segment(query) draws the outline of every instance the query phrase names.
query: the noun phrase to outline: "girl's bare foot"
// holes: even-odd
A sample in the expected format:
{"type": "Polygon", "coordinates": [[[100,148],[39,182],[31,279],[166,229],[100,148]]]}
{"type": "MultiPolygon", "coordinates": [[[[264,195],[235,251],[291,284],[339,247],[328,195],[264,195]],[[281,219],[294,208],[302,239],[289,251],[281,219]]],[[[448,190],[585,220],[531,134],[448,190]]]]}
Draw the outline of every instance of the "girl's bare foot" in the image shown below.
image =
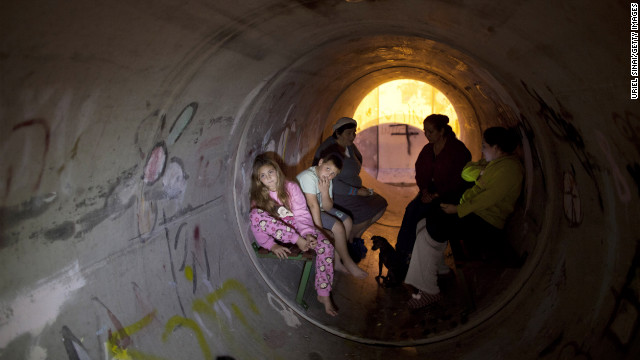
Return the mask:
{"type": "Polygon", "coordinates": [[[338,313],[331,300],[330,296],[322,296],[318,295],[317,297],[318,301],[324,305],[326,313],[332,316],[336,316],[338,313]]]}
{"type": "Polygon", "coordinates": [[[351,273],[349,271],[341,261],[336,261],[338,262],[334,262],[334,268],[337,272],[338,271],[349,274],[351,273]]]}
{"type": "Polygon", "coordinates": [[[353,276],[357,278],[362,279],[366,278],[368,275],[368,273],[360,268],[354,263],[350,263],[352,264],[345,264],[345,266],[349,273],[353,276]]]}
{"type": "Polygon", "coordinates": [[[346,273],[360,279],[364,279],[368,276],[367,272],[361,269],[352,261],[348,261],[344,264],[336,251],[334,262],[334,270],[346,273]]]}

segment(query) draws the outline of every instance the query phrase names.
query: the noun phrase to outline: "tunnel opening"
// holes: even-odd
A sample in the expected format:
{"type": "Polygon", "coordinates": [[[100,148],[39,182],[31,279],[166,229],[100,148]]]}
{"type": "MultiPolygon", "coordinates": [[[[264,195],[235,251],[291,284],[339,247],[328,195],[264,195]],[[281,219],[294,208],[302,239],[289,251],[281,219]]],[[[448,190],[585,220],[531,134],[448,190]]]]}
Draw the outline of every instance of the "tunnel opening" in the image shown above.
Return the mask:
{"type": "MultiPolygon", "coordinates": [[[[318,308],[303,309],[293,301],[296,289],[290,285],[296,283],[301,264],[269,262],[256,258],[251,247],[253,240],[247,222],[249,207],[248,186],[253,158],[259,153],[274,152],[282,159],[286,177],[290,179],[309,166],[317,146],[332,133],[331,126],[337,118],[355,113],[358,104],[375,88],[390,81],[401,79],[413,79],[436,86],[451,103],[459,119],[459,138],[467,145],[475,161],[480,158],[481,130],[491,126],[518,126],[517,108],[499,82],[469,56],[439,43],[423,38],[390,35],[384,36],[342,39],[328,44],[305,55],[258,87],[246,100],[239,118],[245,125],[239,138],[234,177],[235,209],[241,236],[249,257],[269,288],[296,313],[315,325],[335,335],[364,343],[403,346],[440,342],[466,332],[491,319],[516,296],[533,270],[532,261],[518,271],[510,273],[499,289],[490,289],[483,302],[476,304],[472,314],[462,311],[443,328],[434,329],[415,324],[413,331],[380,331],[382,325],[398,321],[406,300],[394,294],[381,304],[387,311],[380,312],[375,295],[381,291],[370,273],[367,285],[354,283],[350,278],[337,276],[333,293],[334,299],[343,314],[350,314],[355,317],[340,316],[330,319],[318,308]],[[354,291],[365,296],[350,297],[354,291]],[[352,54],[358,54],[359,59],[348,59],[352,54]],[[401,42],[403,47],[389,45],[401,42]]],[[[536,248],[537,236],[540,231],[540,209],[532,209],[529,194],[541,175],[532,171],[530,144],[524,139],[521,156],[528,174],[518,223],[512,233],[518,233],[514,237],[527,238],[518,246],[532,254],[536,248]]],[[[415,194],[414,190],[382,183],[362,170],[363,185],[372,184],[384,196],[396,198],[398,204],[408,203],[415,194]]],[[[378,225],[390,228],[400,223],[404,208],[402,204],[393,210],[388,209],[378,225]]],[[[310,285],[305,294],[309,304],[317,306],[314,289],[310,285]]]]}
{"type": "Polygon", "coordinates": [[[427,141],[422,128],[424,119],[431,114],[442,114],[449,117],[449,125],[458,137],[460,132],[457,115],[453,106],[443,93],[431,85],[421,81],[410,79],[398,79],[381,84],[363,98],[352,117],[358,121],[358,134],[355,140],[355,144],[363,155],[363,170],[380,182],[402,186],[410,186],[415,183],[415,162],[419,153],[427,141]]]}

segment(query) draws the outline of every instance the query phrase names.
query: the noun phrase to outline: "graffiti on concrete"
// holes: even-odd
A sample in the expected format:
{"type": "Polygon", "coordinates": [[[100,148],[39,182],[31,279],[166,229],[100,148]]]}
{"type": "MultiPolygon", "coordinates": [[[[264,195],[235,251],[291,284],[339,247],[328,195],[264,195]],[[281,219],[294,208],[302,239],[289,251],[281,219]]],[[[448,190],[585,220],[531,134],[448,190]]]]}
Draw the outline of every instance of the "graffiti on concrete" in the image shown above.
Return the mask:
{"type": "Polygon", "coordinates": [[[592,155],[587,152],[583,138],[579,130],[572,124],[573,116],[557,101],[559,110],[557,110],[551,105],[546,102],[536,91],[532,89],[525,83],[521,82],[523,86],[530,96],[536,100],[540,107],[539,114],[556,136],[568,143],[584,169],[587,173],[594,184],[598,199],[600,209],[604,212],[604,206],[596,171],[599,170],[597,166],[592,159],[592,155]]]}
{"type": "Polygon", "coordinates": [[[530,123],[526,117],[522,114],[520,114],[521,121],[518,127],[522,135],[522,148],[524,153],[525,179],[526,193],[525,214],[529,210],[532,201],[534,182],[534,173],[538,172],[540,175],[537,180],[541,185],[543,190],[546,192],[546,179],[543,167],[539,166],[542,162],[534,141],[535,135],[530,123]],[[533,172],[535,168],[537,171],[533,172]]]}
{"type": "MultiPolygon", "coordinates": [[[[34,196],[30,199],[17,205],[2,207],[0,207],[0,236],[0,249],[12,244],[17,240],[17,236],[13,236],[7,234],[8,230],[15,227],[22,222],[30,218],[36,217],[46,212],[54,203],[57,198],[57,194],[56,192],[34,196]]],[[[49,234],[53,236],[55,234],[49,234]]]]}
{"type": "MultiPolygon", "coordinates": [[[[611,289],[615,299],[615,306],[606,326],[606,333],[617,345],[623,351],[628,351],[637,340],[638,332],[640,328],[640,295],[638,292],[638,284],[640,281],[640,246],[636,246],[635,253],[621,289],[611,289]]],[[[640,239],[636,239],[636,245],[640,243],[640,239]]]]}
{"type": "Polygon", "coordinates": [[[565,217],[569,221],[569,227],[575,227],[582,223],[583,218],[581,202],[579,191],[575,178],[575,173],[573,167],[571,172],[567,171],[564,172],[563,180],[564,196],[564,205],[565,217]]]}
{"type": "Polygon", "coordinates": [[[404,136],[406,137],[407,145],[407,154],[411,156],[411,136],[417,135],[420,133],[416,131],[410,131],[410,125],[406,124],[391,124],[388,126],[393,127],[404,127],[404,132],[398,132],[400,133],[393,132],[389,135],[394,136],[404,136]]]}
{"type": "Polygon", "coordinates": [[[200,235],[200,231],[199,226],[195,226],[193,230],[193,237],[188,237],[187,232],[181,237],[181,231],[187,223],[183,223],[179,228],[175,238],[173,250],[178,252],[182,250],[182,261],[178,270],[179,271],[184,273],[185,278],[193,283],[192,290],[193,294],[195,294],[197,287],[197,272],[199,268],[205,272],[205,281],[210,281],[211,277],[211,273],[209,261],[207,253],[206,238],[200,235]],[[178,248],[178,244],[182,238],[184,245],[178,248]],[[191,265],[186,265],[188,259],[188,255],[190,255],[191,265]],[[188,246],[191,244],[193,249],[188,246]]]}
{"type": "Polygon", "coordinates": [[[194,117],[198,107],[198,105],[196,102],[192,102],[183,109],[174,122],[171,127],[169,131],[169,135],[167,137],[167,144],[170,146],[177,142],[183,132],[190,123],[194,117]]]}
{"type": "MultiPolygon", "coordinates": [[[[176,285],[178,280],[177,279],[173,257],[171,247],[168,228],[166,226],[164,227],[165,233],[165,238],[167,243],[168,249],[169,258],[173,284],[174,284],[178,302],[182,313],[185,317],[186,315],[180,294],[176,285]]],[[[176,233],[175,243],[177,247],[178,239],[180,235],[181,231],[186,224],[186,223],[181,224],[176,233]]],[[[163,210],[164,221],[166,224],[166,217],[163,210]]]]}
{"type": "Polygon", "coordinates": [[[301,326],[301,322],[295,314],[290,308],[286,307],[282,301],[270,293],[267,295],[269,303],[274,310],[280,313],[284,320],[287,325],[294,328],[301,326]]]}
{"type": "Polygon", "coordinates": [[[166,146],[164,142],[159,142],[161,143],[156,144],[153,150],[151,151],[144,168],[143,177],[144,183],[147,185],[152,185],[163,175],[167,161],[167,150],[166,146]]]}
{"type": "Polygon", "coordinates": [[[635,147],[636,152],[636,156],[632,156],[626,160],[628,161],[626,168],[627,171],[636,184],[638,192],[637,196],[640,196],[640,164],[635,160],[640,153],[640,117],[626,110],[623,114],[621,114],[614,112],[612,115],[613,122],[618,130],[620,135],[628,140],[629,144],[635,147]]]}
{"type": "Polygon", "coordinates": [[[207,158],[203,154],[199,157],[197,175],[195,183],[199,187],[211,187],[216,183],[220,176],[223,172],[222,170],[224,163],[222,159],[212,162],[207,158]]]}
{"type": "Polygon", "coordinates": [[[612,118],[613,122],[616,126],[619,131],[620,135],[628,140],[631,145],[635,146],[637,154],[640,154],[640,117],[626,110],[623,115],[616,112],[612,113],[612,118]]]}
{"type": "Polygon", "coordinates": [[[76,337],[67,326],[63,326],[61,331],[62,339],[69,360],[91,360],[86,349],[83,345],[81,340],[76,337]]]}
{"type": "MultiPolygon", "coordinates": [[[[236,299],[237,295],[246,305],[252,314],[259,315],[260,313],[247,288],[235,279],[227,279],[220,288],[192,301],[191,310],[194,318],[178,315],[172,316],[164,323],[161,338],[162,342],[168,343],[173,336],[180,332],[187,331],[192,334],[204,359],[212,359],[215,349],[206,337],[213,337],[206,328],[202,318],[210,320],[221,332],[224,344],[231,348],[243,358],[252,358],[253,354],[246,348],[247,337],[236,333],[237,329],[231,329],[224,316],[220,316],[216,310],[217,306],[224,300],[230,301],[234,317],[238,319],[254,344],[261,344],[263,352],[267,358],[278,358],[274,353],[269,354],[269,348],[248,321],[244,312],[236,299]]],[[[105,344],[111,358],[119,360],[148,359],[163,360],[168,359],[133,347],[133,337],[142,330],[147,328],[159,317],[156,309],[148,311],[149,304],[145,301],[144,307],[145,315],[131,324],[124,326],[107,307],[99,299],[94,298],[106,311],[116,331],[108,330],[108,338],[105,344]]],[[[73,352],[66,350],[70,360],[83,360],[88,358],[79,357],[77,348],[72,348],[73,352]]],[[[62,334],[68,334],[65,338],[65,348],[67,344],[66,338],[70,342],[77,341],[76,337],[69,331],[62,334]]],[[[234,359],[226,355],[221,355],[216,359],[234,359]]],[[[134,284],[134,290],[139,297],[140,290],[138,286],[134,284]]]]}
{"type": "Polygon", "coordinates": [[[96,302],[102,306],[107,312],[109,318],[112,323],[116,329],[116,335],[114,336],[111,331],[109,328],[109,341],[115,341],[118,347],[125,349],[132,344],[132,341],[128,334],[124,329],[123,325],[120,321],[106,305],[97,297],[93,297],[92,300],[96,302]]]}
{"type": "Polygon", "coordinates": [[[601,131],[595,129],[596,138],[599,146],[608,163],[618,196],[623,203],[627,203],[631,201],[631,192],[628,183],[619,167],[617,163],[616,156],[614,155],[609,142],[601,131]]]}
{"type": "MultiPolygon", "coordinates": [[[[14,173],[26,168],[24,166],[20,166],[16,169],[13,164],[12,159],[24,162],[24,158],[14,156],[7,158],[7,168],[2,170],[6,171],[3,201],[5,201],[12,189],[12,184],[14,176],[19,179],[21,183],[24,181],[33,181],[32,191],[36,191],[40,186],[45,168],[46,163],[45,161],[50,145],[50,127],[44,119],[30,119],[14,125],[11,132],[11,138],[15,137],[17,133],[24,131],[29,133],[25,135],[25,139],[31,137],[41,136],[44,145],[41,151],[32,156],[28,156],[35,146],[21,146],[24,150],[24,155],[27,155],[28,160],[35,164],[35,168],[39,169],[36,176],[26,176],[26,174],[14,173]]],[[[29,141],[23,141],[27,145],[32,143],[29,141]]],[[[20,148],[18,145],[16,148],[20,148]]]]}

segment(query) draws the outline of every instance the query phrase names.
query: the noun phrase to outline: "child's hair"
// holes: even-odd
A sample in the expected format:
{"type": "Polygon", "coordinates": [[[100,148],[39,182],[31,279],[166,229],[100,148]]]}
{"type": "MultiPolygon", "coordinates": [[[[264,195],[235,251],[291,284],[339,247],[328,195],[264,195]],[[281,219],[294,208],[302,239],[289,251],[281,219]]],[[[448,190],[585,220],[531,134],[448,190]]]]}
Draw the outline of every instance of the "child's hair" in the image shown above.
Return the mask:
{"type": "Polygon", "coordinates": [[[284,174],[276,161],[266,154],[260,154],[254,160],[251,180],[250,199],[253,207],[267,211],[273,216],[277,218],[277,209],[279,206],[269,195],[269,189],[260,181],[259,174],[259,169],[265,165],[269,165],[273,166],[278,176],[277,187],[277,197],[285,207],[290,208],[289,195],[284,185],[286,180],[284,174]]]}
{"type": "Polygon", "coordinates": [[[324,162],[331,161],[335,165],[337,169],[341,171],[343,166],[344,161],[343,150],[338,144],[332,144],[322,151],[320,153],[318,158],[314,158],[312,165],[314,166],[318,165],[320,159],[324,162]]]}
{"type": "Polygon", "coordinates": [[[486,143],[491,146],[497,145],[499,149],[505,153],[510,154],[516,149],[520,142],[519,136],[516,130],[512,128],[508,129],[503,127],[492,127],[484,130],[483,138],[486,143]]]}
{"type": "Polygon", "coordinates": [[[328,148],[320,154],[322,156],[318,159],[323,161],[323,163],[330,162],[332,162],[339,171],[341,171],[343,166],[343,159],[337,147],[331,146],[328,148]]]}

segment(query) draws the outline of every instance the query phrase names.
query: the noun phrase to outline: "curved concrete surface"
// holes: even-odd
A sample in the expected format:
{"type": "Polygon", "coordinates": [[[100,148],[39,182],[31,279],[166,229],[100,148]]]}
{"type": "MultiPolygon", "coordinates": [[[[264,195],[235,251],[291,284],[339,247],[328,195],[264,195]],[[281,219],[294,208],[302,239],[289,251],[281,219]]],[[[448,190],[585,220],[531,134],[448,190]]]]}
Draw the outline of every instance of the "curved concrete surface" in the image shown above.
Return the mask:
{"type": "Polygon", "coordinates": [[[0,14],[1,122],[0,359],[139,359],[260,358],[351,359],[448,357],[453,358],[635,358],[639,353],[639,270],[640,109],[630,98],[630,4],[623,1],[302,1],[152,1],[93,3],[73,1],[4,1],[0,14]],[[286,161],[290,175],[305,167],[333,119],[353,113],[360,99],[377,85],[398,78],[414,78],[434,85],[453,102],[462,124],[462,138],[478,158],[481,130],[492,125],[518,126],[525,137],[522,156],[528,170],[521,218],[512,232],[531,255],[513,283],[488,306],[452,331],[396,342],[360,337],[307,312],[292,301],[292,285],[281,273],[285,265],[272,266],[253,255],[247,221],[249,175],[252,158],[260,151],[275,151],[286,161]]]}

